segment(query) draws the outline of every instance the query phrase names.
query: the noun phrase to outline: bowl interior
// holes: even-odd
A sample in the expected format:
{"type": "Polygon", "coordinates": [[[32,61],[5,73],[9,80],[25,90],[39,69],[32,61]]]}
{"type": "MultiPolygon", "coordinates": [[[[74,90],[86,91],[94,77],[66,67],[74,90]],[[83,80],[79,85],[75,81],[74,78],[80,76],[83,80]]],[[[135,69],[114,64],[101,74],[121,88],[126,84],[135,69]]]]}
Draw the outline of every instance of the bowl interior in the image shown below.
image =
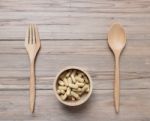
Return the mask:
{"type": "Polygon", "coordinates": [[[83,71],[83,70],[76,67],[72,67],[74,68],[68,68],[63,70],[58,74],[54,83],[54,88],[55,94],[58,100],[62,103],[69,106],[77,106],[82,104],[87,101],[90,96],[92,92],[92,89],[93,87],[91,78],[87,72],[83,71]],[[90,88],[88,93],[83,94],[79,100],[71,101],[73,100],[62,100],[57,92],[58,82],[59,79],[61,75],[62,75],[68,71],[70,71],[71,70],[76,70],[76,71],[84,73],[84,74],[87,78],[89,80],[89,84],[90,88]]]}

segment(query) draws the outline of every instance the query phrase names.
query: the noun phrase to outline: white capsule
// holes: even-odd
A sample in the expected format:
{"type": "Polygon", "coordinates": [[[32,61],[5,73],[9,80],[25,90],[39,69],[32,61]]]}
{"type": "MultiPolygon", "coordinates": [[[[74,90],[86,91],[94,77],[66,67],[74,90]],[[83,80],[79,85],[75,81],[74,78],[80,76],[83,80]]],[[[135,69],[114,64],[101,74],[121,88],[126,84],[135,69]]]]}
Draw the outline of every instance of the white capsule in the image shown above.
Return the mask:
{"type": "Polygon", "coordinates": [[[71,91],[71,95],[77,99],[80,99],[80,96],[76,93],[73,91],[71,91]]]}
{"type": "Polygon", "coordinates": [[[73,83],[77,83],[76,82],[74,75],[71,75],[71,79],[73,83]]]}
{"type": "Polygon", "coordinates": [[[67,90],[67,87],[65,86],[58,86],[58,89],[61,90],[67,90]]]}
{"type": "Polygon", "coordinates": [[[82,78],[84,75],[82,72],[79,72],[78,75],[78,77],[82,78]]]}
{"type": "Polygon", "coordinates": [[[82,88],[82,93],[86,91],[88,89],[89,85],[85,84],[87,85],[83,85],[85,86],[82,88]]]}
{"type": "Polygon", "coordinates": [[[59,80],[58,83],[59,85],[64,86],[65,85],[63,81],[59,80]]]}
{"type": "Polygon", "coordinates": [[[67,78],[65,78],[63,79],[65,86],[68,86],[68,82],[67,78]]]}
{"type": "Polygon", "coordinates": [[[69,87],[72,88],[77,89],[78,87],[78,85],[76,84],[69,84],[69,87]]]}
{"type": "Polygon", "coordinates": [[[61,94],[64,94],[65,92],[65,90],[60,90],[61,94]]]}
{"type": "Polygon", "coordinates": [[[72,84],[72,80],[70,76],[68,79],[68,85],[71,84],[72,84]]]}
{"type": "Polygon", "coordinates": [[[66,100],[67,96],[66,92],[65,94],[60,96],[62,100],[66,100]]]}
{"type": "Polygon", "coordinates": [[[66,75],[66,72],[64,72],[60,75],[60,79],[63,80],[66,75]]]}
{"type": "Polygon", "coordinates": [[[69,97],[70,95],[71,89],[68,87],[66,93],[69,97]]]}
{"type": "Polygon", "coordinates": [[[84,79],[78,76],[75,76],[75,80],[81,83],[84,83],[84,79]]]}
{"type": "Polygon", "coordinates": [[[77,82],[76,85],[77,83],[78,87],[82,87],[86,84],[77,82]]]}
{"type": "Polygon", "coordinates": [[[76,89],[72,89],[72,91],[77,92],[81,92],[82,90],[82,88],[78,88],[76,89]]]}

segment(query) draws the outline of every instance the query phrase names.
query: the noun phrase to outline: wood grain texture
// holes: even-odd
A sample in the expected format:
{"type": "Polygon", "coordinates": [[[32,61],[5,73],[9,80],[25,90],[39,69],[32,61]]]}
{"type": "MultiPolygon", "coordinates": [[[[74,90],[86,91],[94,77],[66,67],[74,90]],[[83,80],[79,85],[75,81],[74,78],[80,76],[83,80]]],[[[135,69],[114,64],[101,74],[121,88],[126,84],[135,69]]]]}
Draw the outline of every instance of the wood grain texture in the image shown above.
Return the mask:
{"type": "Polygon", "coordinates": [[[0,97],[1,95],[0,102],[0,109],[1,121],[6,120],[11,120],[15,121],[22,120],[28,121],[26,120],[49,121],[54,121],[59,120],[66,121],[70,121],[70,119],[73,121],[79,120],[82,121],[86,121],[84,120],[92,121],[93,119],[96,121],[100,121],[98,120],[103,119],[103,121],[114,121],[119,120],[117,121],[127,120],[132,121],[134,120],[139,121],[146,120],[144,121],[149,121],[150,119],[149,114],[150,116],[150,105],[149,101],[150,99],[150,95],[149,97],[150,90],[127,90],[121,91],[121,107],[119,115],[116,115],[114,108],[112,94],[113,96],[113,91],[111,90],[104,90],[98,91],[100,90],[93,91],[92,97],[90,99],[87,103],[79,107],[73,108],[66,107],[62,105],[57,101],[55,96],[53,92],[50,90],[43,90],[37,91],[37,100],[35,114],[31,115],[31,114],[27,107],[29,106],[28,103],[28,91],[23,91],[19,90],[21,91],[4,91],[0,92],[0,97]]]}
{"type": "Polygon", "coordinates": [[[150,0],[135,0],[134,2],[129,0],[52,0],[0,0],[0,120],[15,121],[26,120],[43,121],[54,121],[58,120],[67,121],[73,121],[77,119],[83,121],[85,120],[90,121],[97,121],[101,120],[106,121],[150,121],[150,95],[149,97],[150,89],[150,13],[150,0]],[[52,90],[52,85],[57,73],[66,66],[78,66],[87,70],[93,79],[94,89],[93,94],[89,101],[84,105],[75,109],[65,107],[60,104],[55,97],[52,90]],[[113,55],[110,51],[107,42],[107,33],[112,22],[119,21],[124,26],[127,33],[127,45],[121,57],[120,63],[121,97],[120,112],[118,116],[114,111],[113,100],[114,60],[113,55]],[[29,105],[28,97],[29,99],[29,61],[24,45],[25,32],[29,23],[34,23],[38,25],[40,34],[42,47],[36,63],[37,89],[37,100],[35,114],[32,116],[28,109],[29,105]]]}
{"type": "Polygon", "coordinates": [[[60,0],[62,1],[56,0],[52,1],[46,0],[40,1],[42,0],[28,0],[24,1],[14,0],[1,0],[0,5],[0,36],[1,39],[23,39],[25,31],[26,26],[32,22],[38,24],[40,31],[42,39],[106,39],[107,32],[108,30],[108,26],[110,26],[112,22],[117,21],[121,22],[125,27],[128,37],[135,39],[144,39],[145,37],[149,38],[150,37],[149,33],[150,25],[149,21],[150,17],[150,5],[149,7],[150,1],[148,0],[136,0],[134,3],[129,0],[125,0],[121,1],[117,0],[100,0],[102,1],[96,0],[77,0],[79,1],[73,0],[60,0]]]}
{"type": "MultiPolygon", "coordinates": [[[[114,58],[107,45],[107,41],[103,40],[75,40],[69,41],[71,40],[65,40],[47,41],[41,40],[42,46],[36,64],[37,88],[42,89],[52,89],[52,84],[58,72],[67,66],[72,66],[72,65],[81,67],[87,70],[91,75],[94,82],[94,89],[113,89],[114,69],[114,58]]],[[[121,88],[124,89],[150,89],[149,81],[150,77],[149,75],[150,71],[150,58],[149,48],[150,42],[149,40],[139,41],[133,40],[129,41],[121,57],[120,64],[121,88]],[[136,52],[140,50],[140,53],[136,52]]],[[[28,89],[29,65],[28,55],[27,54],[24,46],[24,42],[20,40],[21,41],[0,41],[0,64],[0,79],[1,89],[28,89]]]]}

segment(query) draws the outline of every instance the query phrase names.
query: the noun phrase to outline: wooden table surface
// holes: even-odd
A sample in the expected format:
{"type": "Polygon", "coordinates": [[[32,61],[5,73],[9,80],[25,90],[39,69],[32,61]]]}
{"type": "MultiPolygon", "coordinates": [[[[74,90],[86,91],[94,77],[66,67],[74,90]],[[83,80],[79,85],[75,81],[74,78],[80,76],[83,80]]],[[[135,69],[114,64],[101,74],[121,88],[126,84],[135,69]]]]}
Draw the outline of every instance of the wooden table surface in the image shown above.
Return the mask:
{"type": "Polygon", "coordinates": [[[150,0],[78,0],[0,0],[0,120],[17,121],[25,121],[29,120],[40,121],[111,121],[150,121],[150,0]],[[87,103],[77,108],[72,108],[66,107],[59,103],[53,92],[52,85],[56,76],[59,71],[68,66],[78,66],[88,71],[92,78],[94,85],[94,89],[91,97],[87,103]],[[114,60],[113,55],[110,50],[107,43],[107,33],[111,24],[116,21],[120,22],[125,28],[127,35],[127,46],[122,54],[120,63],[121,67],[121,98],[120,113],[116,114],[114,109],[113,94],[114,66],[114,60]],[[24,45],[25,32],[29,23],[34,23],[38,24],[42,45],[36,64],[37,88],[36,108],[34,115],[29,112],[29,60],[24,45]]]}

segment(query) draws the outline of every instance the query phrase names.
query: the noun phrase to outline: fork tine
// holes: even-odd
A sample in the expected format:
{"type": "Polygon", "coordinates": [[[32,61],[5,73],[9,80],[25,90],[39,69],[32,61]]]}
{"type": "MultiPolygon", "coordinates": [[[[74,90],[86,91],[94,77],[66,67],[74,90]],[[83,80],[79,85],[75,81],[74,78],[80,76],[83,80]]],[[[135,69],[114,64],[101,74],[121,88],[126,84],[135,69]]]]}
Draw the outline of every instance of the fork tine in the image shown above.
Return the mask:
{"type": "Polygon", "coordinates": [[[36,42],[36,37],[35,33],[36,35],[35,30],[34,24],[32,24],[32,34],[33,34],[32,38],[33,40],[32,39],[33,43],[34,45],[36,42]]]}
{"type": "Polygon", "coordinates": [[[29,28],[29,44],[31,44],[33,43],[32,40],[33,42],[32,35],[33,37],[32,32],[32,25],[30,23],[29,28]]]}
{"type": "Polygon", "coordinates": [[[40,38],[37,26],[38,25],[34,24],[35,31],[36,43],[40,45],[40,38]]]}
{"type": "Polygon", "coordinates": [[[25,45],[29,44],[29,39],[30,27],[28,25],[28,28],[26,32],[25,41],[25,45]]]}

